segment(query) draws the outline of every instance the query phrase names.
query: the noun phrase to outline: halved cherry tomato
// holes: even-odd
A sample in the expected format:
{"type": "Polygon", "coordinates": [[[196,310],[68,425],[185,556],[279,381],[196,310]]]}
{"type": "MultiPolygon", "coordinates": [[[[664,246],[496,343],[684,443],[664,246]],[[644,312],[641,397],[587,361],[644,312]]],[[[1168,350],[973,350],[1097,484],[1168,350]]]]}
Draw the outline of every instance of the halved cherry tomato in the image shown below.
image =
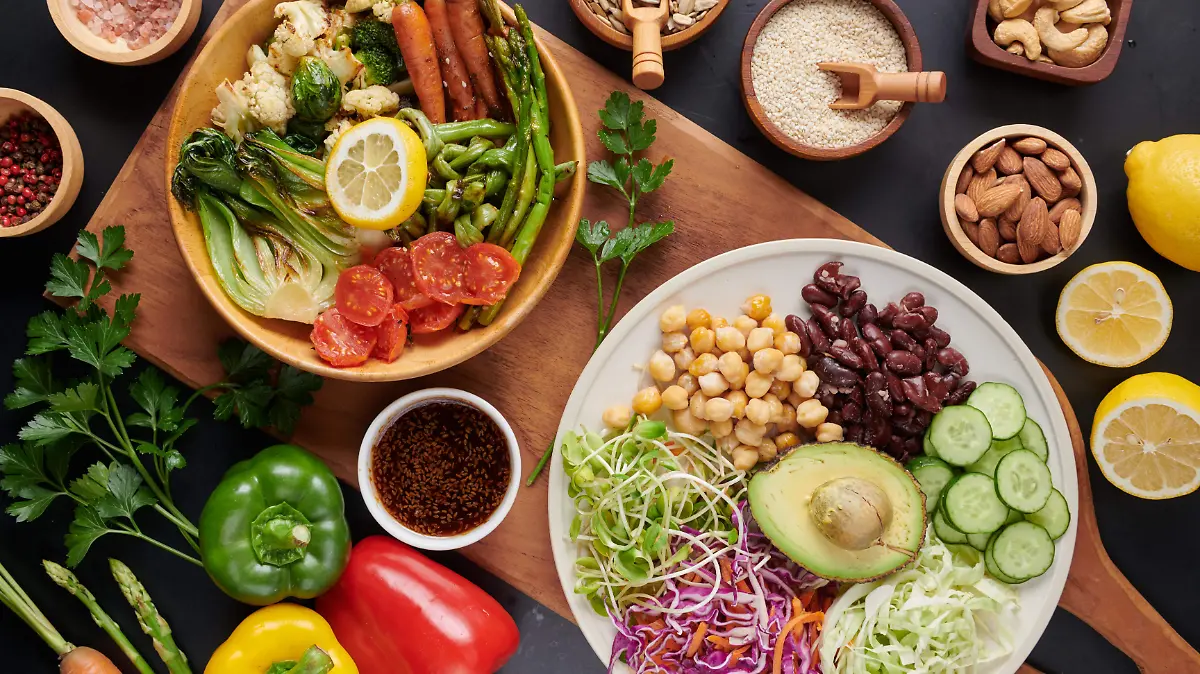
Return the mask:
{"type": "Polygon", "coordinates": [[[375,265],[392,283],[395,291],[394,301],[409,311],[432,304],[433,300],[423,294],[416,286],[414,277],[410,251],[402,247],[393,247],[382,250],[375,259],[375,265]]]}
{"type": "Polygon", "coordinates": [[[392,308],[394,291],[392,284],[382,272],[372,266],[359,265],[345,270],[340,275],[335,287],[335,296],[336,306],[344,318],[362,326],[377,326],[392,308]]]}
{"type": "Polygon", "coordinates": [[[389,363],[394,361],[401,356],[407,344],[409,316],[407,312],[400,304],[395,304],[385,319],[380,324],[377,329],[378,341],[372,353],[374,357],[389,363]]]}
{"type": "Polygon", "coordinates": [[[359,325],[346,319],[337,308],[332,308],[319,315],[314,323],[310,338],[316,351],[320,357],[334,367],[348,367],[362,364],[369,358],[377,340],[376,329],[359,325]]]}
{"type": "Polygon", "coordinates": [[[491,305],[501,301],[518,278],[520,271],[520,265],[510,252],[499,246],[488,243],[476,243],[466,249],[467,267],[465,279],[466,295],[462,301],[467,304],[478,305],[491,305]]]}
{"type": "Polygon", "coordinates": [[[436,301],[451,305],[459,303],[465,298],[465,288],[466,258],[454,235],[447,232],[434,232],[423,236],[413,242],[411,252],[412,262],[416,286],[423,294],[436,301]]]}
{"type": "Polygon", "coordinates": [[[436,332],[450,327],[462,314],[465,310],[465,306],[460,304],[450,305],[439,302],[434,302],[430,306],[414,310],[410,315],[411,329],[412,334],[423,334],[436,332]]]}

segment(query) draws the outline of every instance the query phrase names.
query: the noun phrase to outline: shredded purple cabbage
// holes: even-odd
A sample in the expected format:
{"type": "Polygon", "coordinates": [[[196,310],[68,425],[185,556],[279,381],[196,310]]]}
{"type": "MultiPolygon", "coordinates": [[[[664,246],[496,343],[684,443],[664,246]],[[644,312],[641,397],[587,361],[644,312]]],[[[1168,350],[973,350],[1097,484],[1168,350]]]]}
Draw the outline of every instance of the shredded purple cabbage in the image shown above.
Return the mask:
{"type": "MultiPolygon", "coordinates": [[[[741,536],[737,545],[719,557],[731,566],[731,581],[726,584],[711,562],[695,572],[700,581],[683,578],[664,580],[662,593],[654,600],[630,606],[623,616],[609,610],[619,634],[614,641],[609,670],[611,674],[619,661],[627,664],[638,674],[760,674],[771,671],[776,638],[793,616],[792,599],[805,592],[828,584],[782,555],[754,525],[745,502],[734,513],[741,536]],[[691,658],[685,654],[702,622],[707,628],[699,649],[691,658]],[[724,637],[734,651],[721,650],[708,636],[724,637]],[[751,593],[736,588],[741,580],[751,593]],[[710,601],[715,585],[718,591],[710,601]]],[[[783,674],[822,674],[813,660],[813,644],[809,643],[810,629],[796,629],[783,645],[783,674]]],[[[705,557],[704,550],[693,550],[690,558],[680,563],[679,569],[694,565],[705,557]]],[[[676,547],[684,542],[672,541],[676,547]]]]}

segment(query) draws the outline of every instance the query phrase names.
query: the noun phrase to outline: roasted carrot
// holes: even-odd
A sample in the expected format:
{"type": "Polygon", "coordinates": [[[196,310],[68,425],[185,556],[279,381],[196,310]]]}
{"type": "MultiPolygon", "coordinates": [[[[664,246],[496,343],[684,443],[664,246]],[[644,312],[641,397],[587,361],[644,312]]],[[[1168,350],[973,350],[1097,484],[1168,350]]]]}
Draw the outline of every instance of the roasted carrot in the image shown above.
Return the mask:
{"type": "Polygon", "coordinates": [[[60,674],[121,674],[120,670],[104,655],[98,651],[87,647],[78,647],[65,654],[60,663],[60,674]]]}
{"type": "Polygon", "coordinates": [[[475,119],[476,103],[474,89],[470,81],[470,77],[455,43],[445,0],[426,0],[424,6],[432,31],[443,82],[452,105],[454,121],[464,121],[475,119]]]}
{"type": "Polygon", "coordinates": [[[454,40],[469,72],[476,93],[484,102],[491,117],[499,119],[505,116],[490,57],[484,37],[484,26],[477,0],[445,0],[449,13],[450,26],[454,40]]]}
{"type": "Polygon", "coordinates": [[[395,35],[423,112],[434,124],[446,122],[445,103],[440,70],[430,22],[421,7],[411,0],[402,0],[393,9],[391,17],[395,35]]]}

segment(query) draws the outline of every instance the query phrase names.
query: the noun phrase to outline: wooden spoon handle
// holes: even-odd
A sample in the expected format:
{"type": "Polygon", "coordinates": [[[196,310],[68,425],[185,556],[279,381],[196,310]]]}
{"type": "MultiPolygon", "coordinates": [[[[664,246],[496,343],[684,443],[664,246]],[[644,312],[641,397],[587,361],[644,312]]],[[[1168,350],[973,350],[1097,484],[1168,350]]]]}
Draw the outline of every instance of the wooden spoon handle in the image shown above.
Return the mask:
{"type": "Polygon", "coordinates": [[[632,28],[633,42],[633,59],[632,82],[639,88],[643,90],[651,90],[661,86],[665,77],[663,62],[661,36],[660,28],[655,22],[647,21],[637,21],[632,28]]]}
{"type": "Polygon", "coordinates": [[[877,92],[876,100],[889,100],[909,102],[923,102],[938,103],[944,100],[946,92],[946,78],[944,72],[910,72],[908,73],[880,73],[876,75],[877,92]]]}

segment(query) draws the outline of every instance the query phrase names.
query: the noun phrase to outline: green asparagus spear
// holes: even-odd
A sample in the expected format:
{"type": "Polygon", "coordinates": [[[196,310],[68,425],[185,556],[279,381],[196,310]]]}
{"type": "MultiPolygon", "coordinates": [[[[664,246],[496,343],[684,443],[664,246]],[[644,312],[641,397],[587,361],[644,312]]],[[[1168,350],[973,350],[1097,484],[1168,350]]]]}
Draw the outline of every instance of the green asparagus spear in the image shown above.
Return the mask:
{"type": "MultiPolygon", "coordinates": [[[[538,198],[521,227],[516,239],[511,248],[511,253],[520,265],[524,265],[534,245],[547,216],[552,199],[554,180],[554,173],[543,173],[538,190],[538,198]]],[[[503,305],[504,300],[483,308],[477,320],[483,326],[490,325],[495,319],[503,305]]]]}
{"type": "Polygon", "coordinates": [[[131,661],[137,670],[143,674],[155,674],[153,669],[123,633],[118,625],[99,605],[93,594],[84,586],[72,572],[60,565],[44,559],[43,565],[46,572],[53,581],[81,601],[88,609],[95,623],[108,634],[131,661]]]}
{"type": "Polygon", "coordinates": [[[499,237],[495,242],[505,248],[509,248],[535,196],[538,184],[537,179],[538,171],[535,157],[529,153],[526,162],[526,167],[522,174],[522,178],[514,208],[509,218],[505,221],[499,237]]]}
{"type": "Polygon", "coordinates": [[[118,560],[109,559],[111,570],[126,600],[134,609],[142,630],[151,637],[156,650],[171,674],[191,674],[186,657],[175,644],[170,627],[158,611],[145,588],[127,566],[118,560]]]}
{"type": "Polygon", "coordinates": [[[567,179],[573,176],[577,169],[577,162],[573,160],[557,164],[554,168],[554,182],[557,183],[567,179]]]}

